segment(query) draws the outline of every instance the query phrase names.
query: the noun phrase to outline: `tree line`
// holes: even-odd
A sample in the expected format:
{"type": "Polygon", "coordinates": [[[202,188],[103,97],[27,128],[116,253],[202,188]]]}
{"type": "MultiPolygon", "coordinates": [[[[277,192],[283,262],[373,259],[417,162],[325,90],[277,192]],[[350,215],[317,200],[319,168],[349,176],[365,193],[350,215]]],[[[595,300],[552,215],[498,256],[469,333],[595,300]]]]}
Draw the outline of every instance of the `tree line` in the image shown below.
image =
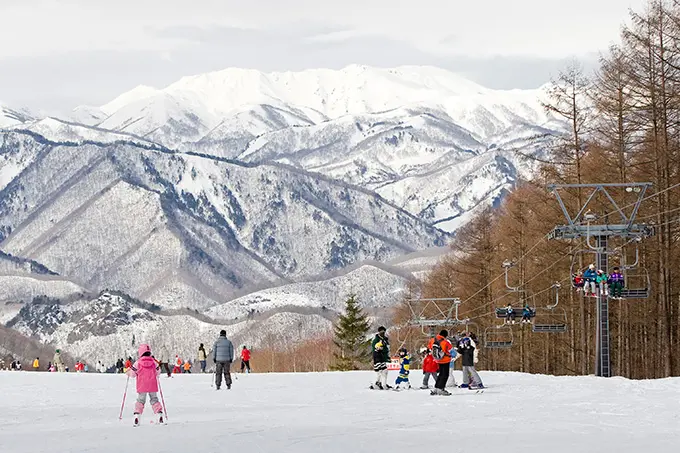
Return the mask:
{"type": "MultiPolygon", "coordinates": [[[[562,283],[559,307],[564,308],[569,331],[561,334],[532,333],[529,326],[514,328],[515,346],[509,350],[486,350],[482,357],[485,368],[559,374],[592,374],[595,357],[596,299],[586,298],[571,287],[571,267],[582,269],[595,260],[592,254],[578,252],[589,247],[583,240],[555,241],[546,236],[555,226],[567,223],[558,204],[546,187],[552,183],[620,183],[649,182],[654,184],[645,196],[636,220],[654,227],[654,235],[639,242],[629,239],[611,240],[610,267],[634,263],[639,255],[639,264],[629,272],[629,285],[645,286],[649,274],[650,298],[610,302],[611,356],[613,374],[633,378],[650,378],[677,375],[680,371],[680,357],[677,352],[680,335],[680,46],[680,6],[677,1],[654,0],[641,12],[631,13],[630,24],[622,28],[620,41],[602,56],[595,76],[587,76],[576,60],[568,65],[551,84],[544,108],[568,124],[568,133],[549,138],[548,157],[540,162],[540,170],[531,181],[521,181],[498,210],[485,210],[458,232],[452,247],[453,253],[436,268],[421,286],[425,297],[461,297],[461,317],[469,317],[481,333],[500,322],[494,315],[494,309],[512,303],[517,308],[526,303],[543,308],[555,303],[554,282],[562,283]],[[501,273],[504,260],[516,260],[516,267],[510,270],[511,284],[526,291],[520,293],[508,291],[501,273]]],[[[602,223],[621,223],[610,200],[598,195],[587,207],[602,223]]],[[[566,208],[574,215],[587,200],[587,189],[572,189],[564,194],[566,208]]],[[[638,196],[635,191],[612,190],[614,201],[629,215],[638,196]]],[[[556,312],[543,312],[554,317],[556,312]]]]}

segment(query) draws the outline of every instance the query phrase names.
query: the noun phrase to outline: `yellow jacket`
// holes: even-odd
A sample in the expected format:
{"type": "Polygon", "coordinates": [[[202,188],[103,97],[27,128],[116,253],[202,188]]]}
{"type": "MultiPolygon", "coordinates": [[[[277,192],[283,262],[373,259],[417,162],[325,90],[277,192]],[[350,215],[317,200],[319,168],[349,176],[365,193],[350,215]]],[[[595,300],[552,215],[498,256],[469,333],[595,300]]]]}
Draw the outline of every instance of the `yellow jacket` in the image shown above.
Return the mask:
{"type": "Polygon", "coordinates": [[[33,368],[38,369],[39,367],[39,360],[37,359],[36,358],[33,362],[33,368]]]}

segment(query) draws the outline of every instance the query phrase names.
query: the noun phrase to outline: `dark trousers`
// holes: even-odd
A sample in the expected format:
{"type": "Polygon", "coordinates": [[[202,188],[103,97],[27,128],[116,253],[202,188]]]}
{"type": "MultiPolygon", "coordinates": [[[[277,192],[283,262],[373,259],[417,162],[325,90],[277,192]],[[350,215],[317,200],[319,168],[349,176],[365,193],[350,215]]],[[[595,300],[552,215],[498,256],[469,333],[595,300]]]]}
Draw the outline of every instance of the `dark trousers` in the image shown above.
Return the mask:
{"type": "Polygon", "coordinates": [[[439,365],[439,371],[435,385],[435,388],[442,389],[440,390],[445,390],[448,379],[450,374],[449,363],[443,363],[439,365]]]}
{"type": "Polygon", "coordinates": [[[222,380],[222,375],[224,375],[225,382],[228,387],[231,387],[232,383],[232,379],[230,374],[230,370],[231,362],[216,362],[216,374],[215,379],[216,387],[220,388],[222,380]]]}
{"type": "Polygon", "coordinates": [[[249,361],[243,360],[241,362],[241,372],[245,371],[244,370],[245,368],[249,372],[251,371],[249,361]]]}
{"type": "Polygon", "coordinates": [[[201,372],[204,373],[205,373],[206,367],[206,362],[205,360],[201,360],[200,362],[201,372]]]}
{"type": "Polygon", "coordinates": [[[165,372],[169,378],[171,375],[171,371],[169,367],[169,364],[165,362],[161,362],[163,363],[160,363],[160,368],[161,372],[165,372]]]}

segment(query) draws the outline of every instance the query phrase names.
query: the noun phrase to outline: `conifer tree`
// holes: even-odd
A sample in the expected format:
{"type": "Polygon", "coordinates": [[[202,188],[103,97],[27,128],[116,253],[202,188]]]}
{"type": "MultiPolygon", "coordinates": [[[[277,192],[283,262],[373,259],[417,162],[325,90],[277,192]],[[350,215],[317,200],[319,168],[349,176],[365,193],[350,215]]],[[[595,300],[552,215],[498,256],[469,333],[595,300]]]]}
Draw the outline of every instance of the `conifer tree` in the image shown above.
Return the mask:
{"type": "Polygon", "coordinates": [[[368,362],[370,355],[370,350],[369,345],[371,341],[367,339],[367,335],[369,328],[369,322],[360,305],[355,295],[352,294],[347,298],[346,303],[345,313],[340,316],[334,328],[334,340],[337,350],[334,354],[335,363],[333,364],[332,369],[341,371],[354,370],[359,369],[361,365],[368,362]]]}

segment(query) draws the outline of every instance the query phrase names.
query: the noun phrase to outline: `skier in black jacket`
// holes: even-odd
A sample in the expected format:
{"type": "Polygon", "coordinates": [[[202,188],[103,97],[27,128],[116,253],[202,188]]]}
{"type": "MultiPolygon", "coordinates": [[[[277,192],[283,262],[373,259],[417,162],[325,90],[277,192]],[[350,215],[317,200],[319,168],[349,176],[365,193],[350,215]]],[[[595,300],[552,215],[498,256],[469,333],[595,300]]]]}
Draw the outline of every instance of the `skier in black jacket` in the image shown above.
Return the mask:
{"type": "Polygon", "coordinates": [[[461,354],[462,358],[463,383],[460,388],[467,388],[471,389],[476,388],[480,389],[484,388],[482,381],[475,368],[476,355],[475,352],[476,346],[468,336],[459,341],[457,349],[458,353],[461,354]]]}
{"type": "Polygon", "coordinates": [[[374,370],[376,373],[376,380],[375,384],[371,385],[370,389],[388,389],[392,387],[387,384],[388,371],[387,368],[387,363],[390,362],[389,344],[389,340],[386,334],[386,327],[380,326],[378,332],[372,342],[372,349],[374,365],[374,370]]]}

